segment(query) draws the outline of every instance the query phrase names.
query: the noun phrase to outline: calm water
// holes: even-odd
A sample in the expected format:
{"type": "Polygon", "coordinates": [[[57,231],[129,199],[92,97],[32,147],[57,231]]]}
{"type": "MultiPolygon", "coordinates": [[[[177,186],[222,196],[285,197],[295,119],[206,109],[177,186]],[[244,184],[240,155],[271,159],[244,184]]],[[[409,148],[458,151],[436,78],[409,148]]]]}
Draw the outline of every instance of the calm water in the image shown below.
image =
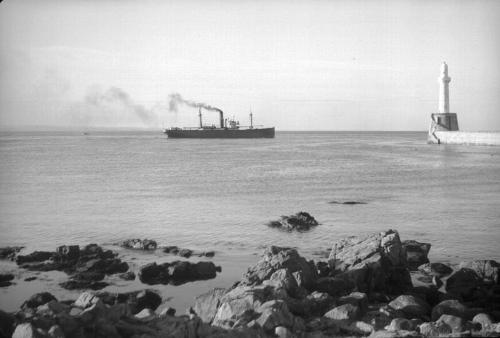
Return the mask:
{"type": "MultiPolygon", "coordinates": [[[[277,133],[276,139],[240,140],[169,140],[159,132],[91,132],[89,136],[74,132],[4,133],[0,133],[0,246],[25,245],[26,251],[50,249],[62,244],[113,243],[128,238],[153,238],[163,245],[176,245],[193,249],[216,250],[215,263],[222,265],[223,273],[215,280],[161,288],[179,308],[191,302],[193,293],[217,285],[226,286],[237,280],[246,267],[256,260],[263,247],[270,244],[293,246],[311,258],[320,250],[329,248],[334,241],[345,236],[371,233],[391,228],[399,230],[402,239],[413,239],[432,243],[430,260],[454,262],[476,258],[500,259],[500,147],[426,145],[426,133],[367,133],[345,132],[277,133]],[[310,212],[322,225],[307,233],[284,233],[264,226],[267,221],[302,210],[310,212]],[[368,204],[350,206],[327,203],[347,200],[362,201],[368,204]]],[[[55,283],[20,282],[13,287],[0,289],[2,308],[16,307],[22,290],[33,291],[43,287],[59,293],[55,283]]],[[[119,251],[136,268],[145,262],[170,260],[174,258],[160,254],[142,254],[119,251]]],[[[139,283],[118,282],[117,288],[141,287],[139,283]]],[[[63,281],[66,276],[54,274],[39,277],[63,281]]],[[[13,269],[12,265],[3,262],[3,270],[13,269]]]]}

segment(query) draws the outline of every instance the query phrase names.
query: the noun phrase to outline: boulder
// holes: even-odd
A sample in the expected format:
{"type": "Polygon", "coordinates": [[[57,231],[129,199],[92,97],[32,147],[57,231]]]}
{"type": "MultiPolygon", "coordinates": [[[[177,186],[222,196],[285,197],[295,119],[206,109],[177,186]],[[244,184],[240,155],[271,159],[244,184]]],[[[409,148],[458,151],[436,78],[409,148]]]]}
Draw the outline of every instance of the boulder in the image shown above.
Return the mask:
{"type": "Polygon", "coordinates": [[[431,318],[434,322],[438,319],[444,314],[451,315],[463,318],[468,318],[468,308],[457,300],[444,300],[438,304],[432,309],[431,318]]]}
{"type": "Polygon", "coordinates": [[[189,249],[187,249],[183,248],[185,249],[180,249],[178,253],[177,254],[177,255],[182,257],[187,258],[191,257],[193,253],[193,251],[189,249]]]}
{"type": "Polygon", "coordinates": [[[488,283],[499,284],[500,267],[500,263],[493,260],[475,260],[473,261],[465,262],[461,262],[459,266],[461,268],[465,268],[473,270],[483,281],[488,283]]]}
{"type": "Polygon", "coordinates": [[[357,292],[353,292],[349,294],[350,295],[340,297],[338,300],[338,304],[340,305],[345,304],[350,304],[358,306],[363,313],[367,310],[368,306],[368,298],[366,294],[365,293],[357,292]]]}
{"type": "Polygon", "coordinates": [[[397,311],[401,311],[407,319],[418,318],[428,318],[431,309],[429,305],[423,300],[417,297],[409,295],[401,295],[387,305],[397,311]]]}
{"type": "Polygon", "coordinates": [[[177,246],[166,246],[163,250],[163,252],[173,254],[177,254],[180,250],[177,246]]]}
{"type": "Polygon", "coordinates": [[[466,326],[466,321],[462,318],[456,316],[450,315],[442,315],[436,322],[437,325],[444,324],[449,326],[451,330],[452,333],[459,333],[464,331],[471,328],[469,327],[471,326],[466,326]]]}
{"type": "Polygon", "coordinates": [[[447,336],[451,334],[452,330],[450,326],[443,322],[426,322],[419,325],[419,331],[423,337],[430,337],[447,336]]]}
{"type": "Polygon", "coordinates": [[[314,291],[310,294],[306,296],[306,301],[310,304],[307,306],[303,306],[306,315],[315,315],[320,316],[324,314],[329,308],[331,308],[334,303],[334,298],[327,293],[314,291]]]}
{"type": "Polygon", "coordinates": [[[154,311],[162,304],[162,300],[161,296],[157,293],[151,290],[144,290],[139,292],[133,297],[128,301],[131,306],[131,310],[132,314],[138,313],[139,312],[146,308],[150,309],[154,311]]]}
{"type": "Polygon", "coordinates": [[[120,259],[114,258],[110,258],[102,259],[98,258],[90,260],[85,263],[85,268],[89,271],[95,271],[107,274],[123,273],[129,270],[129,266],[126,262],[122,262],[120,259]]]}
{"type": "Polygon", "coordinates": [[[212,290],[196,297],[195,299],[194,310],[197,315],[201,318],[203,322],[210,324],[213,320],[221,303],[221,299],[224,294],[227,290],[220,288],[216,288],[212,290]]]}
{"type": "Polygon", "coordinates": [[[430,275],[440,277],[442,277],[450,275],[453,271],[453,269],[447,265],[442,263],[427,263],[422,265],[418,267],[418,270],[430,275]]]}
{"type": "Polygon", "coordinates": [[[306,231],[319,224],[309,213],[301,211],[294,215],[288,216],[281,216],[280,220],[268,222],[268,226],[281,229],[287,231],[297,230],[298,231],[306,231]]]}
{"type": "Polygon", "coordinates": [[[356,286],[358,291],[367,293],[378,292],[393,294],[399,294],[407,289],[411,286],[411,279],[407,267],[405,250],[403,248],[397,231],[390,230],[362,238],[354,237],[350,237],[342,240],[334,244],[329,257],[329,264],[336,277],[342,278],[352,281],[356,286]]]}
{"type": "Polygon", "coordinates": [[[483,282],[481,278],[477,274],[474,270],[466,268],[461,268],[450,276],[446,281],[445,290],[446,288],[447,293],[465,300],[474,300],[474,292],[478,287],[482,286],[483,282]]]}
{"type": "Polygon", "coordinates": [[[53,300],[57,301],[57,300],[53,295],[48,292],[43,292],[32,295],[27,301],[26,301],[21,305],[21,309],[26,310],[27,308],[36,309],[38,306],[43,305],[53,300]]]}
{"type": "Polygon", "coordinates": [[[141,267],[139,274],[139,278],[143,283],[152,285],[155,284],[167,284],[178,285],[197,280],[205,280],[215,278],[218,268],[211,262],[204,262],[193,263],[185,261],[176,261],[172,262],[163,263],[159,265],[154,262],[141,267]]]}
{"type": "Polygon", "coordinates": [[[414,325],[410,320],[403,318],[394,318],[391,322],[390,324],[385,327],[385,330],[390,331],[398,331],[402,330],[411,331],[415,329],[414,325]]]}
{"type": "Polygon", "coordinates": [[[350,321],[358,319],[361,315],[361,310],[358,306],[351,304],[343,304],[332,309],[324,314],[324,317],[337,321],[343,321],[347,320],[350,321]]]}
{"type": "Polygon", "coordinates": [[[18,255],[16,258],[16,263],[19,265],[27,263],[40,262],[42,262],[48,260],[54,256],[54,252],[42,251],[36,251],[26,255],[18,255]]]}
{"type": "Polygon", "coordinates": [[[19,246],[13,246],[11,247],[4,247],[0,248],[0,259],[7,259],[14,260],[15,256],[25,247],[19,246]]]}
{"type": "Polygon", "coordinates": [[[300,276],[300,281],[297,281],[299,286],[303,286],[307,289],[311,289],[314,285],[317,278],[317,273],[313,262],[308,262],[305,258],[301,257],[295,249],[283,247],[271,246],[266,249],[262,257],[257,264],[249,268],[241,281],[242,285],[257,285],[268,279],[279,269],[286,269],[295,276],[300,276]],[[301,274],[295,274],[296,272],[301,274]]]}
{"type": "Polygon", "coordinates": [[[37,331],[35,327],[30,323],[24,323],[17,325],[12,335],[12,338],[37,338],[42,336],[37,332],[37,331]]]}
{"type": "Polygon", "coordinates": [[[57,260],[64,261],[73,261],[78,260],[78,259],[80,255],[80,249],[78,245],[62,245],[64,246],[60,246],[56,249],[56,253],[55,258],[57,258],[57,260]]]}
{"type": "Polygon", "coordinates": [[[273,273],[269,279],[264,282],[269,282],[268,284],[273,286],[277,288],[281,288],[285,290],[289,295],[295,295],[298,287],[297,281],[293,274],[287,269],[279,269],[273,273]]]}
{"type": "Polygon", "coordinates": [[[413,240],[407,240],[402,242],[402,246],[406,252],[407,263],[410,270],[416,270],[421,264],[429,263],[428,256],[431,246],[431,244],[427,243],[423,243],[413,240]]]}
{"type": "Polygon", "coordinates": [[[493,320],[490,315],[489,315],[485,313],[479,313],[473,317],[472,322],[480,324],[482,329],[484,330],[485,329],[492,324],[493,324],[493,320]]]}
{"type": "Polygon", "coordinates": [[[265,331],[270,332],[274,332],[276,327],[280,327],[292,328],[294,321],[294,316],[290,312],[287,307],[286,303],[281,300],[271,300],[261,305],[256,311],[261,314],[256,320],[256,321],[265,331]]]}
{"type": "Polygon", "coordinates": [[[148,251],[157,249],[157,242],[153,240],[147,239],[129,239],[124,241],[119,245],[125,248],[131,249],[148,251]]]}

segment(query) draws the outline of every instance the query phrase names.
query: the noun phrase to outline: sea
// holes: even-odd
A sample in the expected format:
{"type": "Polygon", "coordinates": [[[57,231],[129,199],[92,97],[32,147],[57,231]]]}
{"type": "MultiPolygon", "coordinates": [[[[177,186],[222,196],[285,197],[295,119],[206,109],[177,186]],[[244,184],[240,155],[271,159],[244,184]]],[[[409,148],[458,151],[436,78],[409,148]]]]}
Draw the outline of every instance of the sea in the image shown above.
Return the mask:
{"type": "MultiPolygon", "coordinates": [[[[155,239],[161,246],[176,246],[202,251],[215,250],[214,258],[190,257],[189,261],[210,260],[223,269],[215,279],[176,286],[167,285],[145,286],[138,280],[127,282],[112,276],[105,291],[120,292],[152,288],[161,293],[165,303],[181,312],[194,303],[194,297],[215,287],[228,287],[238,280],[251,264],[255,264],[266,247],[272,245],[293,247],[309,259],[324,259],[334,242],[348,236],[361,236],[390,229],[398,230],[402,240],[411,239],[431,243],[430,260],[452,264],[471,259],[500,259],[500,147],[449,145],[427,145],[425,132],[277,132],[275,139],[169,139],[159,131],[66,131],[0,132],[0,246],[24,246],[23,254],[38,250],[55,250],[56,246],[96,243],[116,251],[137,273],[143,264],[184,259],[158,251],[151,253],[122,249],[116,243],[131,238],[155,239]],[[307,232],[285,232],[266,226],[268,222],[301,211],[309,212],[321,224],[307,232]],[[359,204],[342,204],[345,202],[363,202],[359,204]]],[[[62,290],[58,284],[68,278],[63,272],[32,272],[19,270],[12,261],[0,261],[0,273],[13,272],[16,277],[12,286],[0,288],[0,309],[13,311],[34,292],[49,291],[61,299],[75,299],[79,292],[62,290]],[[32,282],[24,281],[28,277],[37,277],[32,282]]]]}

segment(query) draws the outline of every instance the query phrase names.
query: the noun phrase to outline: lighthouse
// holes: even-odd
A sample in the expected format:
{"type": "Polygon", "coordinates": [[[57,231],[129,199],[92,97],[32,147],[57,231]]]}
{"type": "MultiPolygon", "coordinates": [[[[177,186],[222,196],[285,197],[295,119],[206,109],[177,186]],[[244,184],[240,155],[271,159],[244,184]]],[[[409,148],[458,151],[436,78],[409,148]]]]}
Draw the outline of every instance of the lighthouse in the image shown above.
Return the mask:
{"type": "Polygon", "coordinates": [[[451,79],[448,75],[448,65],[443,61],[440,71],[440,75],[438,79],[439,87],[439,113],[442,114],[450,113],[449,108],[449,84],[451,79]]]}

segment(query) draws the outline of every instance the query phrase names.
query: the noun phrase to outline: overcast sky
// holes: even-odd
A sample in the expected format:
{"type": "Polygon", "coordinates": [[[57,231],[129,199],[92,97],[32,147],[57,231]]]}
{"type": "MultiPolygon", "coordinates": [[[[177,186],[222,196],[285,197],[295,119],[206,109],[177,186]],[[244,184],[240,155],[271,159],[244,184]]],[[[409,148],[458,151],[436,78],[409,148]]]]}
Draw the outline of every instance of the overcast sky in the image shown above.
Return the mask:
{"type": "MultiPolygon", "coordinates": [[[[182,106],[178,113],[168,112],[168,95],[177,92],[187,99],[204,102],[220,108],[229,116],[235,115],[243,124],[247,123],[249,109],[254,112],[256,123],[275,127],[279,130],[427,130],[430,113],[437,112],[439,67],[442,61],[448,61],[450,77],[450,109],[458,113],[461,130],[500,130],[500,1],[224,1],[189,0],[185,1],[39,0],[6,0],[0,3],[0,126],[152,127],[197,125],[197,110],[182,106]]],[[[205,121],[217,123],[217,114],[206,111],[205,121]]]]}

